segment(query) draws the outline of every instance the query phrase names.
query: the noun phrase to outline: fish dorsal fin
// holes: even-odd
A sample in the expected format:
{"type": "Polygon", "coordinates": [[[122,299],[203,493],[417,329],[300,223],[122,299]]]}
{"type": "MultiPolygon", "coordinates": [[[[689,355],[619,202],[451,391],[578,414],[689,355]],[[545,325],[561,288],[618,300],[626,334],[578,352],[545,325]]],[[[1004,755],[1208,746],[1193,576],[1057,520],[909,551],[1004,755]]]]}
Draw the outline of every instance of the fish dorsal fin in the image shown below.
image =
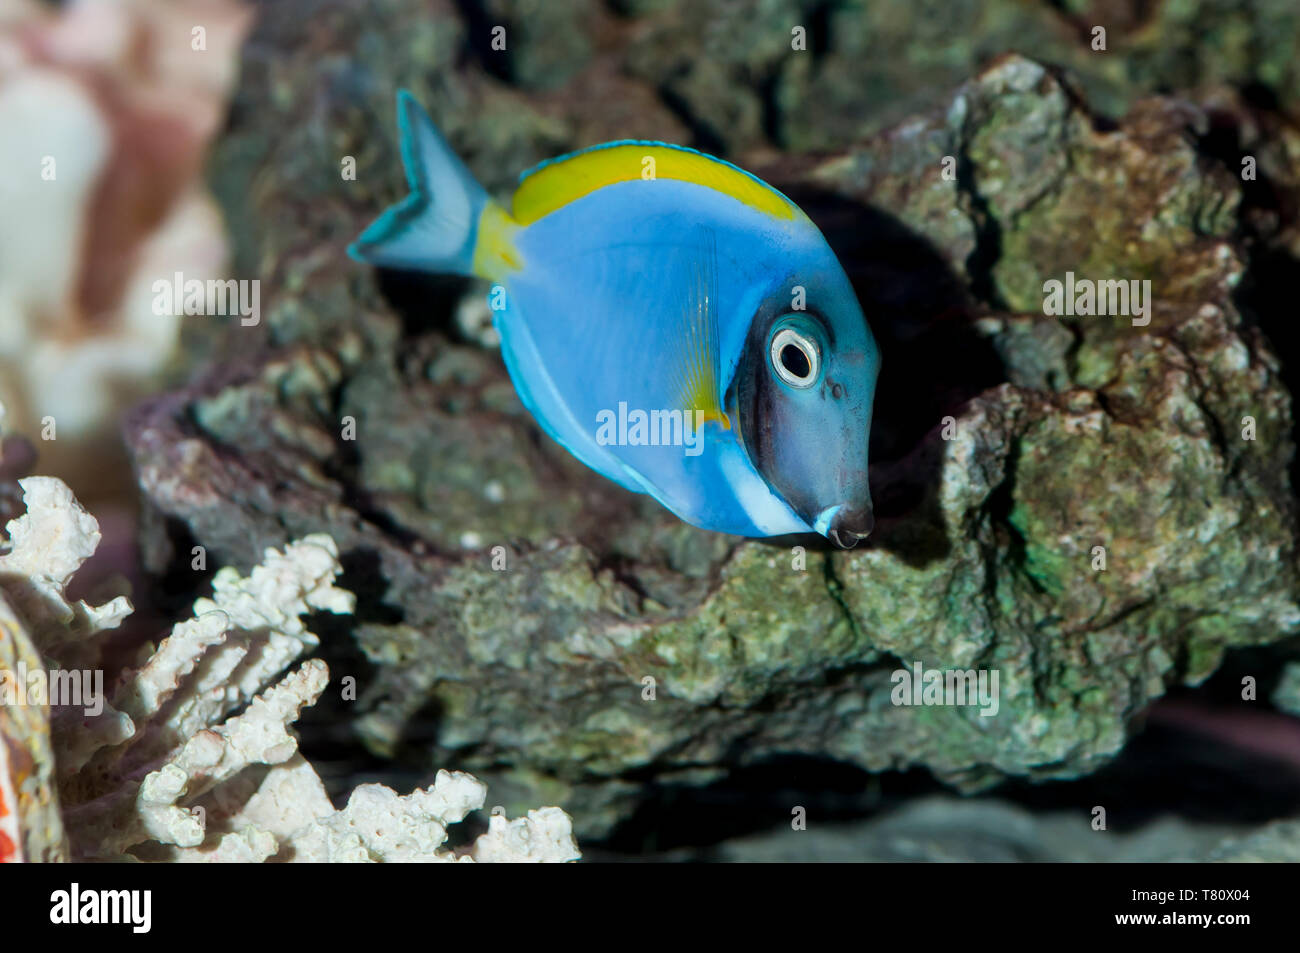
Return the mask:
{"type": "Polygon", "coordinates": [[[523,174],[513,200],[513,217],[518,223],[526,225],[592,192],[614,183],[644,179],[672,180],[690,182],[711,188],[779,219],[795,219],[800,214],[796,205],[766,183],[732,164],[686,147],[651,141],[624,140],[595,146],[544,162],[523,174]]]}
{"type": "Polygon", "coordinates": [[[700,411],[702,423],[716,422],[725,430],[731,429],[731,422],[723,407],[719,342],[716,237],[710,228],[702,231],[700,242],[690,258],[690,275],[682,305],[680,329],[675,344],[680,354],[673,383],[677,405],[683,409],[692,425],[700,411]]]}

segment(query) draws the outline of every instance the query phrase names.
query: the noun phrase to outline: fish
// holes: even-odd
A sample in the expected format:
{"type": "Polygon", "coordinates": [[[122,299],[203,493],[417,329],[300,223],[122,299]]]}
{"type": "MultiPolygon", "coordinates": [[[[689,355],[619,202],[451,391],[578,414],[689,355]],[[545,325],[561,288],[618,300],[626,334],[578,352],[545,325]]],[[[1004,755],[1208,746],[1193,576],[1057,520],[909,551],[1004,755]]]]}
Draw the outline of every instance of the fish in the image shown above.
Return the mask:
{"type": "Polygon", "coordinates": [[[868,442],[881,355],[850,281],[821,231],[797,205],[774,187],[733,164],[684,146],[635,139],[610,142],[551,159],[522,174],[508,207],[487,195],[409,91],[396,97],[400,150],[410,194],[381,214],[347,249],[353,260],[377,267],[477,277],[492,283],[489,297],[506,367],[520,399],[544,432],[582,463],[630,491],[648,494],[685,522],[707,530],[754,538],[816,533],[847,549],[869,534],[875,526],[868,477],[868,442]]]}

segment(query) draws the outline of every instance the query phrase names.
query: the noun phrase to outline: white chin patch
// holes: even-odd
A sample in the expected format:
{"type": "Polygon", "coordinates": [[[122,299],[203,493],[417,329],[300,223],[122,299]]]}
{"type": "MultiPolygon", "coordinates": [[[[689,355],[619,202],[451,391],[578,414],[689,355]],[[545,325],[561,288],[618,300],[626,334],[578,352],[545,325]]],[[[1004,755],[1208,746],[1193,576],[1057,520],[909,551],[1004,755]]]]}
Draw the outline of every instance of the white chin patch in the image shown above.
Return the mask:
{"type": "Polygon", "coordinates": [[[836,504],[821,511],[814,522],[813,527],[816,532],[823,536],[827,536],[831,522],[835,515],[843,506],[843,504],[836,504]]]}

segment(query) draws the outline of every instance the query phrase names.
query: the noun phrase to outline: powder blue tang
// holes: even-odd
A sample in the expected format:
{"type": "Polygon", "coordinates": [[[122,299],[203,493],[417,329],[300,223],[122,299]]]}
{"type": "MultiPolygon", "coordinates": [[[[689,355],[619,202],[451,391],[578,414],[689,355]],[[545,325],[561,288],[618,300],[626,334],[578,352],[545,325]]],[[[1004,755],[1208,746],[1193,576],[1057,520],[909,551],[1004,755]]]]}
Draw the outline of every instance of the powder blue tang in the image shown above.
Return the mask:
{"type": "Polygon", "coordinates": [[[380,266],[484,277],[495,284],[489,296],[507,367],[521,399],[547,433],[585,464],[632,491],[648,493],[683,520],[706,529],[752,537],[815,531],[846,547],[870,533],[873,522],[868,480],[868,439],[880,356],[851,285],[820,231],[794,203],[749,173],[696,151],[661,143],[617,142],[561,157],[524,174],[508,208],[486,196],[409,93],[397,98],[403,158],[411,194],[370,226],[349,250],[355,259],[380,266]]]}

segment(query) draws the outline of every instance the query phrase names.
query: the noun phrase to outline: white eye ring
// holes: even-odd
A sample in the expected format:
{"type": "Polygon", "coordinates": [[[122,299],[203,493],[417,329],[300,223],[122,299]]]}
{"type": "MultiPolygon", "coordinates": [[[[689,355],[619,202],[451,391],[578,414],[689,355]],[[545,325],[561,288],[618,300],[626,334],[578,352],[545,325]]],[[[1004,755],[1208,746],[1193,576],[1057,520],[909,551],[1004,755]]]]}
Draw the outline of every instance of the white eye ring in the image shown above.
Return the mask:
{"type": "Polygon", "coordinates": [[[777,376],[785,383],[794,388],[806,389],[814,385],[818,379],[820,368],[820,353],[816,341],[790,328],[783,328],[773,337],[770,349],[770,362],[777,376]],[[808,366],[805,374],[796,373],[801,369],[797,367],[793,369],[787,365],[785,358],[792,357],[785,352],[791,348],[799,353],[808,366]]]}

